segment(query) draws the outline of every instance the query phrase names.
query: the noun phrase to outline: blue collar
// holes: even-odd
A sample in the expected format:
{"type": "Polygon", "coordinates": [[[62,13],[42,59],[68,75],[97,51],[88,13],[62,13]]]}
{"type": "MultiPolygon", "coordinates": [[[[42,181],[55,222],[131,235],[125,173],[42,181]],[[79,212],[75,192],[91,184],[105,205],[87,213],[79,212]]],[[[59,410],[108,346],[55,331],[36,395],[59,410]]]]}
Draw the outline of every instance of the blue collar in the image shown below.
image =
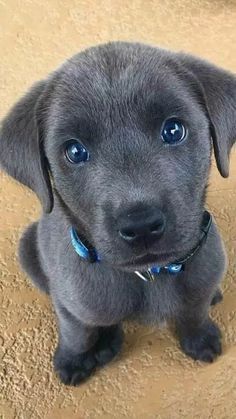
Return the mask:
{"type": "Polygon", "coordinates": [[[77,254],[82,258],[87,260],[92,263],[97,262],[101,260],[97,253],[97,251],[92,247],[88,245],[86,246],[79,237],[74,227],[70,227],[70,235],[72,244],[77,254]]]}
{"type": "MultiPolygon", "coordinates": [[[[197,245],[190,251],[186,257],[181,260],[171,263],[165,266],[154,266],[144,272],[137,271],[133,272],[139,277],[145,281],[154,281],[157,275],[163,272],[171,274],[177,274],[184,270],[185,264],[196,254],[203,244],[207,238],[208,233],[212,222],[212,217],[208,211],[204,211],[202,225],[201,229],[202,233],[201,237],[197,245]]],[[[102,261],[96,250],[89,244],[86,245],[86,240],[82,241],[79,237],[74,227],[70,227],[70,233],[71,241],[75,251],[80,257],[92,263],[102,261]]]]}

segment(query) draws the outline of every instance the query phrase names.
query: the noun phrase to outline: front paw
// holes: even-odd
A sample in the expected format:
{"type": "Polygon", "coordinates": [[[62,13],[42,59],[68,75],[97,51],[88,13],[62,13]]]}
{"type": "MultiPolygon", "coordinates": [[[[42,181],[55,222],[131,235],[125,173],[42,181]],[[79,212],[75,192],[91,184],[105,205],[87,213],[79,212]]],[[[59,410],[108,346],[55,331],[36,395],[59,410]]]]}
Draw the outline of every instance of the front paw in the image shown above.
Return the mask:
{"type": "Polygon", "coordinates": [[[54,356],[54,367],[59,377],[64,384],[68,385],[77,386],[82,382],[89,378],[96,368],[103,366],[111,361],[119,352],[122,346],[123,336],[122,329],[117,326],[110,326],[112,327],[102,328],[100,332],[99,338],[95,345],[91,349],[86,352],[72,355],[69,351],[64,349],[59,344],[54,356]]]}
{"type": "Polygon", "coordinates": [[[74,355],[70,354],[67,350],[63,350],[59,345],[54,355],[54,368],[61,381],[65,384],[68,385],[76,386],[89,377],[92,373],[96,366],[96,361],[94,355],[91,350],[81,354],[74,355]]]}
{"type": "Polygon", "coordinates": [[[180,340],[180,344],[182,349],[186,354],[194,359],[210,363],[214,361],[217,356],[221,354],[222,350],[221,343],[221,333],[218,327],[213,322],[209,322],[202,328],[195,333],[191,335],[182,336],[180,340]]]}

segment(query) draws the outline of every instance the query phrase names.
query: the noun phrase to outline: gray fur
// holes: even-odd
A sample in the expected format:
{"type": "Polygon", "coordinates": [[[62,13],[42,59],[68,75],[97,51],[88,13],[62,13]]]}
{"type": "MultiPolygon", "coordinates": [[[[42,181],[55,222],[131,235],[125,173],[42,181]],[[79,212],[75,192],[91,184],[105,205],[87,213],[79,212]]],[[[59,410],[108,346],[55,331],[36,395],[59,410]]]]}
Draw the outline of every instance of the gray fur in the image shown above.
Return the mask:
{"type": "Polygon", "coordinates": [[[0,147],[1,151],[0,160],[3,168],[12,176],[35,191],[42,203],[44,210],[39,221],[28,227],[21,240],[19,252],[22,266],[39,288],[50,295],[58,318],[59,340],[54,360],[55,368],[64,383],[76,385],[89,376],[95,367],[110,361],[120,349],[122,341],[121,322],[126,319],[135,319],[147,323],[158,324],[163,321],[174,322],[182,350],[195,359],[211,362],[221,351],[219,328],[208,317],[210,304],[220,300],[218,288],[226,266],[224,249],[214,221],[206,242],[186,266],[185,271],[176,277],[161,274],[154,283],[145,283],[134,274],[135,269],[146,270],[150,263],[139,265],[136,259],[147,254],[155,254],[155,264],[165,264],[185,256],[198,243],[210,166],[212,142],[219,172],[226,177],[229,171],[229,154],[235,140],[236,124],[236,79],[234,75],[190,55],[175,53],[145,45],[119,42],[91,48],[71,58],[45,80],[36,84],[15,106],[2,122],[0,147]],[[141,242],[135,246],[122,240],[118,233],[120,216],[134,208],[143,209],[157,208],[165,215],[166,225],[164,234],[156,240],[141,242]],[[168,146],[161,141],[160,132],[163,121],[172,115],[184,120],[188,130],[188,139],[176,146],[168,146]],[[89,263],[80,259],[70,243],[69,229],[72,224],[102,255],[102,263],[89,263]],[[88,148],[92,159],[81,167],[70,165],[63,156],[63,143],[71,138],[77,138],[88,148]]]}

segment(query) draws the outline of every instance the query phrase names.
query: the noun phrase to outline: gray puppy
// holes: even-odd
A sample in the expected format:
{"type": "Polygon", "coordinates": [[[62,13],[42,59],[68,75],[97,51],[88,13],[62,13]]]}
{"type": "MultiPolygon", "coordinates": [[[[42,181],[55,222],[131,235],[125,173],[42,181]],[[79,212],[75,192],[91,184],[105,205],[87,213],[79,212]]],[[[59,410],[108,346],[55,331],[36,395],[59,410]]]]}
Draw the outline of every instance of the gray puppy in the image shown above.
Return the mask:
{"type": "Polygon", "coordinates": [[[49,294],[57,315],[59,331],[59,342],[54,358],[55,369],[64,383],[74,385],[89,377],[96,367],[106,364],[119,352],[122,342],[121,322],[125,319],[133,319],[147,323],[157,324],[163,321],[174,322],[181,349],[194,359],[211,362],[221,353],[221,336],[218,328],[209,317],[209,306],[221,299],[218,287],[226,266],[224,249],[216,225],[204,208],[213,145],[217,166],[222,176],[227,177],[229,170],[229,155],[236,136],[236,76],[194,57],[180,53],[175,53],[141,44],[116,42],[91,48],[71,58],[46,79],[34,85],[3,120],[0,137],[0,160],[3,168],[12,176],[35,191],[43,205],[42,219],[28,227],[21,240],[19,253],[22,266],[39,288],[49,294]]]}

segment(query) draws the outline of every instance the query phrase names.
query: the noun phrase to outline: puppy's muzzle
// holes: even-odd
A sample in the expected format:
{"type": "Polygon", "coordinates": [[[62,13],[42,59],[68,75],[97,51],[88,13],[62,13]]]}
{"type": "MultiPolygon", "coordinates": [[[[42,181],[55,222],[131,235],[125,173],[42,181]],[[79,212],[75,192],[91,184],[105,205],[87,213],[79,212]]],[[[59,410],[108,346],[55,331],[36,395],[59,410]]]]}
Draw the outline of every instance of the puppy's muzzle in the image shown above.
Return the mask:
{"type": "Polygon", "coordinates": [[[140,210],[136,209],[130,210],[126,212],[119,216],[118,221],[118,232],[121,238],[127,242],[131,244],[136,244],[142,240],[148,242],[156,240],[160,238],[163,234],[165,230],[166,222],[164,214],[160,210],[156,208],[151,208],[147,207],[140,210]]]}

